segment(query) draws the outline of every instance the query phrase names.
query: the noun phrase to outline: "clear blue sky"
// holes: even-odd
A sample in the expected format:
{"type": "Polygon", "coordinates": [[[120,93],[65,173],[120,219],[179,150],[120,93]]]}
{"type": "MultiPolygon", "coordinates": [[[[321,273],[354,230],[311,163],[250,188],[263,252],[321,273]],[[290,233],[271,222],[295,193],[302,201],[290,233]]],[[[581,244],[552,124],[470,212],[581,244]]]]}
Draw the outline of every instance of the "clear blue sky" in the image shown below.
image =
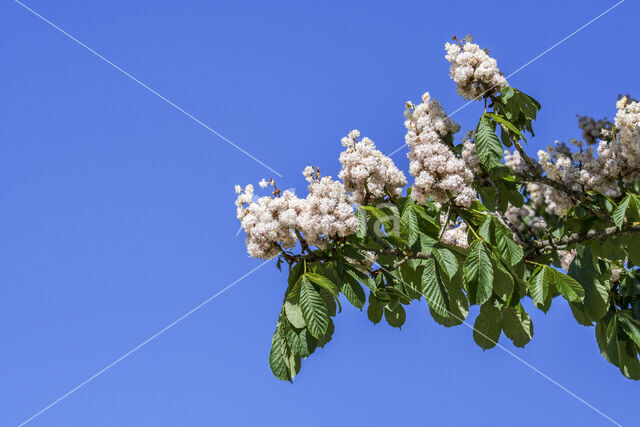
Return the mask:
{"type": "MultiPolygon", "coordinates": [[[[233,184],[254,183],[273,174],[12,1],[0,3],[0,365],[0,424],[14,427],[260,263],[247,257],[235,217],[233,184]]],[[[403,143],[403,104],[429,90],[450,112],[463,104],[450,80],[442,46],[454,34],[472,34],[497,57],[502,71],[510,73],[615,3],[610,1],[381,2],[321,2],[313,6],[301,2],[161,1],[154,2],[26,0],[26,4],[283,174],[280,185],[304,191],[303,166],[315,164],[328,174],[337,174],[341,137],[356,127],[387,153],[403,143]]],[[[268,367],[268,351],[287,278],[269,264],[34,420],[33,426],[320,425],[610,425],[602,417],[498,348],[483,353],[473,342],[470,328],[445,329],[431,320],[424,302],[408,309],[408,321],[401,331],[368,322],[366,315],[347,305],[337,320],[333,342],[306,361],[294,385],[275,380],[268,367]]],[[[578,134],[575,113],[613,117],[617,93],[640,94],[637,25],[640,6],[629,0],[511,78],[510,83],[537,98],[543,106],[530,151],[578,134]]],[[[634,425],[640,389],[599,356],[593,329],[577,325],[564,301],[556,300],[547,316],[527,305],[535,323],[535,338],[523,351],[502,340],[503,345],[622,424],[634,425]]],[[[453,117],[468,130],[481,105],[471,105],[453,117]]],[[[394,156],[406,170],[405,152],[394,156]]]]}

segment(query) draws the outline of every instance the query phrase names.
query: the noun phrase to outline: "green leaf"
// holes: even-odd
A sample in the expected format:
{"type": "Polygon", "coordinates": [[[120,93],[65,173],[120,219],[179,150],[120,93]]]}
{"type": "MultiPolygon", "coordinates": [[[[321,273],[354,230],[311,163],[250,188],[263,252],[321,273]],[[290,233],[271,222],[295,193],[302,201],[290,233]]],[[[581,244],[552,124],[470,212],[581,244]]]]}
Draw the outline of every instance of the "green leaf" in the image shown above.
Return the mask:
{"type": "Polygon", "coordinates": [[[287,345],[285,337],[285,329],[282,322],[278,321],[277,326],[272,339],[272,343],[269,358],[269,362],[272,372],[276,378],[286,381],[291,381],[292,377],[289,367],[287,349],[287,345]]]}
{"type": "Polygon", "coordinates": [[[469,311],[469,304],[467,298],[462,289],[462,271],[458,270],[457,274],[449,281],[444,281],[449,301],[449,312],[447,317],[442,316],[437,313],[430,307],[430,314],[436,322],[446,327],[452,327],[462,324],[468,315],[469,311]]]}
{"type": "Polygon", "coordinates": [[[383,314],[383,305],[375,298],[370,295],[369,301],[369,305],[367,311],[367,313],[369,320],[376,324],[380,322],[382,318],[383,314]]]}
{"type": "Polygon", "coordinates": [[[514,280],[511,274],[502,263],[500,257],[495,252],[491,252],[491,257],[493,264],[494,279],[493,288],[495,294],[501,298],[505,302],[509,300],[514,290],[514,280]]]}
{"type": "Polygon", "coordinates": [[[415,205],[410,205],[405,208],[402,214],[402,220],[405,225],[407,229],[408,236],[407,243],[408,246],[411,246],[418,240],[419,232],[418,218],[414,208],[415,205]]]}
{"type": "Polygon", "coordinates": [[[323,336],[319,337],[317,341],[317,346],[323,348],[332,338],[335,328],[334,324],[331,318],[329,318],[327,329],[323,336]]]}
{"type": "Polygon", "coordinates": [[[362,287],[356,278],[348,272],[344,276],[342,292],[350,303],[359,309],[363,308],[366,301],[366,296],[364,291],[362,287]]]}
{"type": "Polygon", "coordinates": [[[513,240],[513,235],[510,229],[497,220],[494,220],[495,226],[495,234],[497,241],[498,247],[502,253],[503,258],[509,261],[512,266],[521,261],[523,257],[523,248],[513,240]]]}
{"type": "Polygon", "coordinates": [[[485,186],[478,189],[482,202],[486,207],[488,209],[492,211],[496,211],[498,209],[497,205],[496,190],[491,186],[485,186]]]}
{"type": "Polygon", "coordinates": [[[502,128],[506,128],[510,131],[517,135],[522,140],[526,141],[526,138],[524,136],[516,126],[505,118],[505,117],[490,113],[485,113],[485,115],[500,124],[502,128]]]}
{"type": "Polygon", "coordinates": [[[483,242],[477,240],[472,243],[469,253],[463,267],[464,278],[467,288],[470,303],[480,305],[486,302],[492,294],[494,277],[492,264],[486,250],[483,242]]]}
{"type": "Polygon", "coordinates": [[[479,159],[483,165],[489,169],[499,164],[503,155],[503,148],[502,144],[495,133],[492,125],[489,119],[486,115],[482,115],[476,128],[475,139],[476,151],[479,159]]]}
{"type": "Polygon", "coordinates": [[[477,345],[481,347],[484,350],[492,348],[497,344],[502,330],[502,318],[500,310],[491,303],[481,305],[479,316],[475,320],[473,331],[473,338],[477,345]]]}
{"type": "Polygon", "coordinates": [[[356,218],[358,218],[359,222],[358,229],[356,233],[356,236],[361,239],[365,239],[367,232],[367,226],[366,213],[363,209],[359,208],[355,213],[356,218]]]}
{"type": "Polygon", "coordinates": [[[551,291],[553,284],[552,268],[546,266],[539,266],[535,269],[533,274],[529,281],[529,293],[537,307],[546,313],[550,307],[551,303],[552,295],[551,291]]]}
{"type": "Polygon", "coordinates": [[[444,272],[449,279],[453,278],[457,272],[459,267],[457,259],[455,255],[448,249],[440,247],[434,247],[431,253],[435,258],[440,268],[440,270],[444,272]]]}
{"type": "Polygon", "coordinates": [[[514,144],[513,143],[508,133],[505,129],[506,128],[501,126],[501,131],[500,138],[504,146],[505,145],[506,147],[510,147],[514,144]]]}
{"type": "Polygon", "coordinates": [[[404,285],[408,295],[414,299],[420,299],[422,295],[422,275],[421,273],[422,269],[420,260],[410,259],[399,266],[400,279],[404,285]]]}
{"type": "Polygon", "coordinates": [[[299,305],[293,303],[288,300],[287,299],[284,303],[285,314],[287,319],[295,328],[300,329],[307,327],[302,313],[302,311],[299,305]]]}
{"type": "Polygon", "coordinates": [[[433,238],[421,232],[419,234],[417,246],[418,246],[418,251],[427,254],[431,253],[433,246],[437,243],[436,239],[433,238]]]}
{"type": "Polygon", "coordinates": [[[635,236],[632,241],[627,244],[625,248],[627,252],[628,257],[635,266],[640,266],[640,246],[637,242],[637,236],[635,236]]]}
{"type": "Polygon", "coordinates": [[[361,251],[355,248],[354,246],[350,245],[346,245],[339,249],[341,255],[345,256],[354,260],[358,260],[362,261],[367,259],[367,256],[361,251]]]}
{"type": "Polygon", "coordinates": [[[328,278],[318,273],[306,273],[305,275],[310,281],[323,288],[329,291],[336,299],[339,295],[339,290],[338,285],[328,278]]]}
{"type": "Polygon", "coordinates": [[[631,195],[627,195],[623,200],[615,209],[612,216],[615,224],[621,229],[623,224],[626,212],[632,197],[631,195]]]}
{"type": "Polygon", "coordinates": [[[369,275],[362,272],[354,268],[345,269],[345,272],[350,275],[368,288],[371,292],[375,293],[377,291],[377,287],[373,279],[369,275]]]}
{"type": "Polygon", "coordinates": [[[570,302],[584,301],[585,292],[584,288],[573,278],[555,269],[550,269],[553,276],[553,282],[557,291],[561,294],[570,302]]]}
{"type": "Polygon", "coordinates": [[[486,215],[485,219],[481,225],[478,229],[477,232],[485,241],[490,242],[493,240],[493,219],[492,215],[486,215]]]}
{"type": "Polygon", "coordinates": [[[327,330],[329,319],[329,314],[322,297],[305,275],[301,277],[300,281],[301,285],[300,292],[300,306],[305,322],[310,333],[317,338],[321,337],[327,330]]]}
{"type": "Polygon", "coordinates": [[[629,338],[631,340],[638,346],[640,347],[640,322],[630,317],[624,311],[618,318],[623,330],[629,338]]]}
{"type": "Polygon", "coordinates": [[[425,261],[422,277],[422,291],[429,306],[429,308],[438,314],[443,317],[449,317],[449,302],[448,297],[443,279],[440,274],[433,258],[430,258],[425,261]]]}
{"type": "Polygon", "coordinates": [[[502,307],[502,325],[505,335],[512,340],[514,345],[518,347],[523,347],[532,339],[533,333],[533,325],[531,319],[522,306],[519,304],[515,307],[502,307]]]}
{"type": "Polygon", "coordinates": [[[572,277],[584,288],[585,294],[583,304],[573,303],[569,303],[574,315],[579,323],[586,325],[598,320],[606,314],[609,307],[609,286],[600,278],[600,274],[595,270],[591,251],[586,247],[582,254],[578,253],[570,266],[568,273],[572,277]],[[578,310],[582,313],[577,314],[578,310]]]}
{"type": "Polygon", "coordinates": [[[385,319],[390,326],[400,328],[404,323],[406,319],[406,312],[402,304],[397,304],[393,309],[385,308],[384,313],[385,319]]]}
{"type": "Polygon", "coordinates": [[[336,315],[338,311],[342,312],[342,308],[338,298],[334,297],[331,293],[322,287],[318,287],[317,290],[323,300],[324,304],[327,309],[328,314],[332,317],[336,315]]]}
{"type": "Polygon", "coordinates": [[[292,328],[287,328],[287,332],[286,336],[288,345],[291,350],[291,352],[299,356],[306,357],[310,355],[314,350],[316,346],[317,340],[305,329],[298,331],[292,328]]]}
{"type": "Polygon", "coordinates": [[[627,340],[627,335],[620,320],[623,317],[610,312],[596,323],[596,339],[601,352],[607,361],[617,366],[623,374],[630,379],[640,379],[640,363],[638,360],[637,348],[632,341],[627,340]]]}

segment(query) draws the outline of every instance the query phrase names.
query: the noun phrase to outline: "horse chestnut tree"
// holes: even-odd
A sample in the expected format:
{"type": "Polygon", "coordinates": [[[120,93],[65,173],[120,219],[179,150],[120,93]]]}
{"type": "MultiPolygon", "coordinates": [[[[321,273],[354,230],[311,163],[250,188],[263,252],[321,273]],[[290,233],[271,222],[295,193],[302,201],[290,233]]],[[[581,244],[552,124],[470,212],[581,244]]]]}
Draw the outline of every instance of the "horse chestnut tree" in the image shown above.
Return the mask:
{"type": "Polygon", "coordinates": [[[494,348],[503,332],[518,347],[524,347],[533,337],[533,323],[520,301],[530,297],[537,308],[546,312],[556,297],[566,299],[578,324],[595,327],[595,336],[602,355],[628,378],[640,380],[640,243],[640,103],[629,96],[619,97],[614,121],[580,117],[581,138],[554,145],[530,158],[524,148],[541,104],[509,84],[488,52],[467,38],[445,46],[451,76],[461,97],[484,103],[484,110],[473,130],[456,142],[460,127],[427,92],[418,105],[408,102],[405,111],[410,179],[367,138],[354,129],[342,140],[341,169],[337,180],[321,175],[319,168],[308,166],[303,172],[309,184],[306,198],[278,189],[274,180],[259,182],[266,195],[256,199],[254,186],[237,187],[237,215],[246,234],[247,251],[252,257],[277,260],[277,267],[288,269],[288,283],[274,333],[269,359],[275,377],[291,381],[299,371],[302,360],[330,341],[334,330],[333,318],[341,310],[340,296],[359,309],[365,309],[371,322],[386,321],[390,326],[401,327],[406,319],[404,306],[424,298],[433,319],[447,328],[465,323],[471,305],[481,306],[473,325],[473,340],[484,349],[494,348]]]}

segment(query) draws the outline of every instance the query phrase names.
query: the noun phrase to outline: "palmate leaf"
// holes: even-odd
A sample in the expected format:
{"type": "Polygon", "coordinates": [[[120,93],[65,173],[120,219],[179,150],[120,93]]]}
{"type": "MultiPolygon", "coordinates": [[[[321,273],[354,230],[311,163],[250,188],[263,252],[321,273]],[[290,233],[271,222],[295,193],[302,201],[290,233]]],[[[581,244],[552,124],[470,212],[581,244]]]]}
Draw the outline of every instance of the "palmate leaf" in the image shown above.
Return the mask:
{"type": "Polygon", "coordinates": [[[367,233],[367,224],[366,213],[363,209],[359,208],[355,213],[355,215],[359,222],[358,229],[356,233],[356,236],[361,239],[365,238],[367,233]]]}
{"type": "Polygon", "coordinates": [[[390,326],[399,328],[403,325],[406,320],[406,312],[402,304],[398,304],[392,309],[385,307],[384,311],[384,315],[385,319],[390,326]]]}
{"type": "Polygon", "coordinates": [[[495,224],[495,235],[498,247],[501,252],[503,257],[513,266],[522,260],[523,256],[523,248],[513,240],[513,234],[509,228],[496,219],[494,217],[493,221],[495,224]]]}
{"type": "Polygon", "coordinates": [[[514,241],[512,231],[498,219],[492,215],[487,215],[481,226],[478,229],[478,233],[485,241],[489,242],[495,246],[500,250],[500,256],[510,263],[511,267],[515,265],[523,259],[523,248],[514,241]]]}
{"type": "Polygon", "coordinates": [[[501,257],[492,251],[490,255],[492,260],[494,276],[493,291],[498,296],[504,301],[508,301],[512,295],[514,290],[514,280],[512,275],[502,263],[501,257]]]}
{"type": "Polygon", "coordinates": [[[289,357],[285,335],[285,327],[283,322],[279,320],[276,327],[272,340],[272,344],[269,357],[269,361],[270,367],[273,373],[278,379],[286,381],[291,381],[292,377],[292,373],[290,372],[288,359],[289,357]]]}
{"type": "Polygon", "coordinates": [[[443,317],[449,317],[449,300],[443,278],[432,256],[424,262],[424,268],[422,276],[422,291],[429,306],[429,308],[438,314],[443,317]]]}
{"type": "Polygon", "coordinates": [[[640,322],[630,317],[627,311],[624,311],[619,315],[618,319],[623,330],[629,338],[630,340],[634,342],[636,346],[640,347],[640,322]]]}
{"type": "Polygon", "coordinates": [[[447,277],[449,279],[453,278],[457,272],[459,267],[457,259],[455,255],[449,249],[441,247],[434,247],[431,252],[433,256],[437,262],[440,269],[447,277]]]}
{"type": "Polygon", "coordinates": [[[572,277],[583,287],[585,294],[583,303],[570,303],[570,306],[576,320],[581,324],[586,325],[590,325],[601,318],[606,314],[609,307],[609,286],[601,277],[600,273],[595,270],[591,252],[588,248],[585,248],[582,254],[577,255],[570,266],[568,273],[572,277]]]}
{"type": "Polygon", "coordinates": [[[405,288],[407,295],[414,299],[420,299],[422,295],[422,265],[420,260],[410,259],[400,265],[398,270],[400,275],[399,280],[401,281],[405,288]]]}
{"type": "Polygon", "coordinates": [[[486,303],[481,306],[479,314],[474,323],[473,338],[477,345],[481,347],[484,350],[492,348],[497,344],[502,330],[502,316],[500,310],[491,303],[486,303]]]}
{"type": "Polygon", "coordinates": [[[447,317],[442,316],[437,313],[430,307],[429,310],[432,317],[436,322],[446,327],[451,327],[459,325],[463,323],[469,313],[469,304],[466,296],[462,290],[462,272],[460,269],[457,274],[449,281],[444,281],[449,301],[449,312],[447,317]]]}
{"type": "Polygon", "coordinates": [[[335,326],[331,318],[329,318],[328,326],[327,327],[327,331],[321,337],[317,339],[317,346],[323,348],[332,339],[334,331],[335,331],[335,326]]]}
{"type": "Polygon", "coordinates": [[[513,344],[518,347],[523,347],[532,339],[533,333],[533,324],[529,316],[520,303],[515,307],[503,307],[501,311],[502,313],[502,325],[505,335],[512,340],[513,344]]]}
{"type": "Polygon", "coordinates": [[[495,133],[494,129],[488,117],[484,115],[480,118],[477,126],[475,136],[476,153],[482,164],[488,169],[500,164],[501,159],[503,155],[503,148],[502,144],[495,133]]]}
{"type": "Polygon", "coordinates": [[[366,301],[366,296],[364,291],[358,280],[353,275],[350,270],[347,270],[343,277],[343,281],[342,292],[350,303],[359,309],[363,308],[366,301]]]}
{"type": "Polygon", "coordinates": [[[638,348],[633,341],[628,338],[620,321],[621,316],[611,311],[596,323],[596,340],[602,354],[605,359],[619,368],[623,375],[631,379],[640,380],[640,362],[638,359],[638,348]]]}
{"type": "Polygon", "coordinates": [[[516,126],[504,117],[496,114],[489,113],[485,113],[485,115],[500,124],[504,131],[505,128],[517,135],[519,139],[523,139],[526,143],[526,139],[524,136],[516,126]]]}
{"type": "Polygon", "coordinates": [[[580,302],[584,300],[585,292],[583,287],[573,278],[559,271],[549,267],[552,273],[553,280],[553,284],[556,290],[561,294],[570,302],[580,302]]]}
{"type": "Polygon", "coordinates": [[[306,276],[300,277],[300,307],[306,324],[309,331],[314,337],[319,338],[324,335],[327,330],[329,319],[329,314],[323,298],[306,276]]]}
{"type": "Polygon", "coordinates": [[[494,277],[492,264],[483,241],[477,240],[472,243],[469,253],[463,267],[463,274],[466,285],[470,303],[480,305],[486,302],[492,294],[494,277]]]}
{"type": "Polygon", "coordinates": [[[407,230],[407,245],[412,246],[418,239],[419,234],[419,230],[418,217],[414,207],[416,205],[408,205],[404,210],[402,214],[402,220],[407,230]]]}
{"type": "Polygon", "coordinates": [[[533,274],[528,283],[529,293],[532,298],[535,305],[540,309],[546,313],[550,307],[552,298],[552,290],[553,282],[552,271],[553,269],[545,265],[546,266],[539,266],[535,269],[533,274]]]}
{"type": "Polygon", "coordinates": [[[287,328],[286,337],[288,345],[292,353],[299,356],[306,357],[310,355],[314,350],[317,344],[317,340],[309,333],[307,329],[297,330],[292,327],[287,328]]]}
{"type": "Polygon", "coordinates": [[[302,311],[299,305],[295,304],[288,300],[287,299],[284,303],[285,314],[288,321],[296,328],[301,329],[306,327],[306,325],[302,311]]]}
{"type": "Polygon", "coordinates": [[[307,279],[308,279],[317,285],[329,291],[336,299],[339,295],[339,289],[337,285],[329,278],[317,273],[306,273],[305,275],[307,279]]]}
{"type": "Polygon", "coordinates": [[[631,195],[627,195],[618,206],[617,206],[612,215],[614,222],[619,229],[621,229],[623,224],[626,212],[629,205],[632,197],[631,195]]]}
{"type": "Polygon", "coordinates": [[[376,324],[380,322],[383,316],[383,311],[384,307],[382,303],[370,293],[369,301],[369,305],[367,311],[367,313],[369,320],[376,324]]]}

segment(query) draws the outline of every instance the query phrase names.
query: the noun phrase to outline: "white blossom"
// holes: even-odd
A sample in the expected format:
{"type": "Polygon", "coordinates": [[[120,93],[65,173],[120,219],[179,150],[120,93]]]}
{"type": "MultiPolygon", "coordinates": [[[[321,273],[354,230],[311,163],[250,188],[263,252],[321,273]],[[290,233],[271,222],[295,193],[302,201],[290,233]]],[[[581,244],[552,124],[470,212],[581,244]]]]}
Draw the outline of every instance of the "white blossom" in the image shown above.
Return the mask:
{"type": "MultiPolygon", "coordinates": [[[[467,233],[467,224],[460,219],[457,219],[456,222],[447,224],[445,230],[442,235],[441,241],[446,244],[449,244],[463,248],[469,248],[467,233]]],[[[441,222],[444,224],[445,217],[441,215],[441,222]]]]}
{"type": "Polygon", "coordinates": [[[359,132],[355,130],[350,132],[348,137],[342,138],[342,143],[347,149],[340,154],[340,161],[342,168],[338,176],[343,182],[346,190],[352,194],[354,203],[365,204],[368,194],[379,199],[386,195],[401,196],[403,187],[407,184],[406,177],[395,165],[391,159],[376,149],[374,143],[366,137],[358,141],[359,132]]]}
{"type": "Polygon", "coordinates": [[[468,100],[472,100],[499,92],[501,88],[509,85],[497,65],[497,61],[488,55],[488,53],[475,43],[465,42],[462,48],[456,43],[445,43],[445,49],[447,53],[445,57],[451,64],[450,71],[450,76],[457,86],[457,93],[468,100]]]}
{"type": "Polygon", "coordinates": [[[569,268],[575,257],[577,253],[578,252],[574,249],[570,249],[572,250],[560,250],[558,251],[558,255],[560,259],[561,264],[561,268],[566,271],[570,269],[569,268]]]}
{"type": "Polygon", "coordinates": [[[304,172],[309,182],[309,195],[304,199],[297,199],[299,215],[296,220],[296,225],[299,231],[303,233],[308,244],[322,248],[326,247],[327,239],[351,235],[357,231],[359,222],[355,216],[352,204],[352,199],[346,191],[344,186],[341,182],[332,180],[329,176],[321,177],[317,174],[313,174],[313,168],[307,167],[304,172]]]}
{"type": "Polygon", "coordinates": [[[466,136],[463,139],[463,147],[461,153],[461,155],[468,169],[474,174],[478,174],[482,173],[482,170],[479,158],[477,156],[474,139],[475,139],[475,135],[474,131],[468,131],[466,136]]]}
{"type": "Polygon", "coordinates": [[[303,199],[298,198],[293,192],[286,190],[279,197],[265,196],[253,202],[254,188],[249,184],[236,199],[237,215],[246,234],[246,244],[249,255],[257,258],[270,259],[279,254],[281,250],[293,248],[298,242],[297,232],[302,235],[307,245],[322,248],[327,246],[328,240],[347,236],[357,231],[359,222],[355,216],[351,197],[346,191],[343,184],[328,177],[320,177],[319,172],[314,167],[307,167],[304,172],[309,184],[309,195],[303,199]]]}
{"type": "Polygon", "coordinates": [[[422,103],[417,106],[407,102],[405,126],[407,130],[405,141],[410,147],[409,157],[410,161],[410,173],[416,178],[413,186],[412,197],[421,204],[430,197],[436,202],[445,202],[452,198],[457,205],[467,207],[478,198],[472,187],[473,175],[463,159],[456,157],[450,147],[453,136],[459,130],[460,126],[448,117],[443,109],[435,99],[431,99],[428,92],[422,96],[422,103]]]}
{"type": "Polygon", "coordinates": [[[291,192],[287,190],[279,197],[261,197],[256,202],[252,201],[254,188],[249,184],[238,197],[236,203],[238,210],[238,217],[246,235],[246,245],[249,255],[257,258],[270,259],[277,255],[281,249],[289,249],[295,246],[298,241],[293,229],[296,219],[299,214],[299,199],[291,192]]]}

